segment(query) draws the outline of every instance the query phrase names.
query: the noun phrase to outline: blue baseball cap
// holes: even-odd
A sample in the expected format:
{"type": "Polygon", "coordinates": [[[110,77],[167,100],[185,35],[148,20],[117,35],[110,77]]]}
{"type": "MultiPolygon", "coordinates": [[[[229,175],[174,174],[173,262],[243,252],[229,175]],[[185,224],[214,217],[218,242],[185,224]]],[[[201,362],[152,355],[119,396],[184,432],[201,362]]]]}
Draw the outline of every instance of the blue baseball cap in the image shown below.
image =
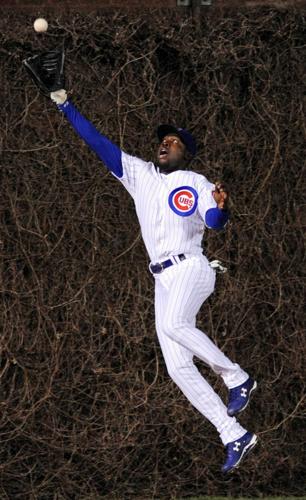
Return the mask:
{"type": "Polygon", "coordinates": [[[160,142],[163,140],[166,135],[173,134],[178,136],[185,145],[188,151],[194,156],[196,155],[197,151],[197,147],[195,138],[185,129],[176,127],[168,124],[162,124],[157,129],[157,135],[160,142]]]}

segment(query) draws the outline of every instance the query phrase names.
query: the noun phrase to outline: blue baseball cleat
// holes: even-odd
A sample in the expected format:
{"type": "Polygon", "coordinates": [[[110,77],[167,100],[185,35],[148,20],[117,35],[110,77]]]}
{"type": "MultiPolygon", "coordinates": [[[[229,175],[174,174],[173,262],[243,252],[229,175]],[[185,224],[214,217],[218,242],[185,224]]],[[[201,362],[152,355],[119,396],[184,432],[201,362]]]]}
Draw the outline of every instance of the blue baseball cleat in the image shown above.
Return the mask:
{"type": "Polygon", "coordinates": [[[243,458],[251,451],[256,444],[258,439],[256,435],[247,431],[240,439],[231,442],[226,445],[227,455],[226,461],[222,467],[222,472],[227,473],[231,472],[238,467],[243,458]]]}
{"type": "Polygon", "coordinates": [[[257,382],[253,380],[250,376],[244,383],[234,388],[229,390],[229,400],[227,408],[227,412],[229,416],[233,416],[239,413],[244,410],[247,406],[249,402],[251,394],[257,387],[257,382]]]}

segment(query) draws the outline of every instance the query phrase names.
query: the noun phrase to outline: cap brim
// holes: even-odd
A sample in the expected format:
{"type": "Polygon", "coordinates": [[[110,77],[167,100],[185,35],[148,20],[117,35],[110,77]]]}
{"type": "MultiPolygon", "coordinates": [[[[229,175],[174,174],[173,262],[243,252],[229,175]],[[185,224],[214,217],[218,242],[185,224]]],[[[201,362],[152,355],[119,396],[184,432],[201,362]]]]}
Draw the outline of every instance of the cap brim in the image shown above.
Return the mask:
{"type": "Polygon", "coordinates": [[[157,134],[159,141],[162,141],[164,137],[170,134],[174,134],[181,138],[183,141],[184,142],[183,138],[180,133],[178,129],[174,126],[165,124],[164,125],[160,125],[157,129],[157,134]]]}

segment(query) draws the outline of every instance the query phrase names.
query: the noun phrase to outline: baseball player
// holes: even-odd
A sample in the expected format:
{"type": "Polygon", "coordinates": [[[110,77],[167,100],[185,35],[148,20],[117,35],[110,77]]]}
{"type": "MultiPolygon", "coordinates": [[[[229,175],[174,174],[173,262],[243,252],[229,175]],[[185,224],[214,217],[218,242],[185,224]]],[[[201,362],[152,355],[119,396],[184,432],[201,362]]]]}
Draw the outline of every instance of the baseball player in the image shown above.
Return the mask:
{"type": "Polygon", "coordinates": [[[143,238],[150,260],[149,268],[155,280],[155,313],[157,334],[169,375],[182,391],[193,406],[214,425],[226,449],[226,459],[221,471],[226,473],[233,470],[256,444],[258,437],[241,426],[235,416],[245,409],[257,384],[237,363],[233,363],[205,334],[196,327],[196,316],[201,306],[214,290],[216,272],[203,254],[201,243],[205,228],[221,230],[228,221],[228,192],[222,183],[213,184],[201,175],[188,170],[188,164],[197,151],[195,139],[187,130],[169,125],[160,125],[157,130],[159,144],[155,161],[147,162],[125,153],[104,136],[85,118],[67,98],[66,90],[62,89],[51,93],[51,97],[79,135],[112,173],[124,186],[133,198],[143,238]],[[198,370],[193,361],[194,356],[205,362],[216,374],[221,376],[229,391],[227,407],[198,370]]]}
{"type": "Polygon", "coordinates": [[[133,198],[143,238],[150,260],[149,268],[155,280],[155,313],[157,334],[169,375],[182,391],[193,406],[214,425],[226,449],[226,460],[221,470],[226,473],[234,470],[257,442],[257,436],[243,428],[237,420],[236,415],[245,409],[257,384],[237,363],[233,363],[205,334],[196,327],[196,316],[201,306],[214,290],[216,272],[203,254],[201,243],[205,228],[221,230],[228,221],[228,192],[221,182],[213,184],[203,176],[188,170],[189,161],[195,156],[197,149],[194,137],[186,130],[170,125],[160,125],[157,130],[159,145],[154,162],[147,162],[124,152],[98,131],[75,107],[68,99],[64,86],[64,49],[36,55],[23,61],[31,78],[44,94],[51,97],[76,131],[117,179],[121,182],[133,198]],[[227,408],[193,363],[194,356],[205,362],[216,374],[221,376],[229,391],[227,408]]]}

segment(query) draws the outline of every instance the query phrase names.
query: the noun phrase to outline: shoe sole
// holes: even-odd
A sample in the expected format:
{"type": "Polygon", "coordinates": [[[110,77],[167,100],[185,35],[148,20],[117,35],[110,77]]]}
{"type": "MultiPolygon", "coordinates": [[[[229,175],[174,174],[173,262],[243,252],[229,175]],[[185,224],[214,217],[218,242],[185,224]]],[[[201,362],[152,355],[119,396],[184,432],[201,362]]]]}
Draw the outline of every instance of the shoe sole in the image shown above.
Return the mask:
{"type": "Polygon", "coordinates": [[[252,392],[256,390],[257,388],[257,383],[255,380],[254,383],[252,387],[249,392],[249,396],[247,401],[245,405],[239,410],[231,414],[229,412],[228,415],[232,417],[237,415],[246,409],[250,401],[252,392]]]}
{"type": "Polygon", "coordinates": [[[245,447],[239,460],[232,468],[225,472],[226,474],[232,472],[238,468],[241,462],[249,453],[255,446],[258,443],[258,439],[257,435],[254,434],[251,440],[247,446],[245,447]]]}

